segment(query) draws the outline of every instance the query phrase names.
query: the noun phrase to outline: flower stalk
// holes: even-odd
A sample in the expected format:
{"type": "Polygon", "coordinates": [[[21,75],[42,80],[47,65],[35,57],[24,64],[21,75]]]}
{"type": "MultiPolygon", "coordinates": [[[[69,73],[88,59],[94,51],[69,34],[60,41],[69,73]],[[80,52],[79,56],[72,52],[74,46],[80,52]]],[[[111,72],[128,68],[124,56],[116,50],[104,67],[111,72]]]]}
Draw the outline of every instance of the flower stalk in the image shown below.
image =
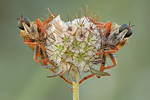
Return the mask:
{"type": "Polygon", "coordinates": [[[79,100],[79,83],[78,76],[78,72],[75,72],[76,82],[73,81],[73,100],[79,100]]]}

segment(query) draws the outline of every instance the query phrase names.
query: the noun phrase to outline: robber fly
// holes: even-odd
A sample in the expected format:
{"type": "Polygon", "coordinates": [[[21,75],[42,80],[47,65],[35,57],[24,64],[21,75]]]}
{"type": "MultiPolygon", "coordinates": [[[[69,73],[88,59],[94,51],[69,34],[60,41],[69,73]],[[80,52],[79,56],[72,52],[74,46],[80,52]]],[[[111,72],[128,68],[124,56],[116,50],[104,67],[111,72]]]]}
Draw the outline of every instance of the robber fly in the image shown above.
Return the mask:
{"type": "MultiPolygon", "coordinates": [[[[53,13],[52,16],[48,19],[46,20],[42,23],[40,19],[37,19],[37,24],[34,22],[29,22],[31,21],[27,18],[23,18],[23,16],[21,16],[20,20],[18,17],[18,26],[20,29],[20,34],[23,38],[24,39],[24,43],[28,45],[34,52],[34,58],[35,62],[38,62],[44,67],[51,70],[54,74],[53,76],[57,75],[57,74],[59,74],[52,69],[54,68],[58,68],[53,62],[48,60],[48,57],[46,53],[46,47],[44,47],[48,44],[46,44],[46,40],[49,35],[46,30],[46,28],[50,27],[49,21],[50,23],[51,19],[55,17],[55,16],[53,13]],[[49,62],[52,66],[52,67],[47,65],[49,62]],[[40,59],[37,59],[39,55],[40,59]]],[[[62,76],[60,75],[58,75],[58,76],[66,81],[67,83],[72,84],[71,82],[70,82],[62,76]]]]}
{"type": "MultiPolygon", "coordinates": [[[[102,38],[101,45],[101,46],[99,50],[96,54],[97,55],[102,59],[95,63],[100,63],[100,71],[102,71],[103,73],[104,70],[112,68],[116,66],[117,64],[117,62],[115,56],[114,57],[113,53],[118,52],[121,47],[124,46],[129,37],[132,35],[132,27],[135,25],[130,25],[130,21],[128,26],[128,24],[123,24],[120,26],[116,24],[115,24],[113,28],[111,26],[111,22],[109,21],[105,23],[100,22],[96,22],[91,18],[88,19],[95,24],[97,29],[100,31],[101,35],[101,40],[102,38]],[[113,65],[107,66],[105,66],[106,62],[106,58],[109,57],[110,57],[110,58],[113,63],[113,65]]],[[[93,74],[89,75],[83,78],[80,82],[81,84],[84,80],[88,80],[87,79],[94,76],[96,74],[93,74]]],[[[99,78],[102,76],[96,75],[99,78]]]]}

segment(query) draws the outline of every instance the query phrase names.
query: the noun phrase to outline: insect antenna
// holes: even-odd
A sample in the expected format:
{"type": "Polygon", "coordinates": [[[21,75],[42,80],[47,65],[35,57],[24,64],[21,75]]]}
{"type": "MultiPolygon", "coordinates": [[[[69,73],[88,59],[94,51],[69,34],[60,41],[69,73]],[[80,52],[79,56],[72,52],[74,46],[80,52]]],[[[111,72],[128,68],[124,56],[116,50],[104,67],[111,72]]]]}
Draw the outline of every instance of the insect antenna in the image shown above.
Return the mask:
{"type": "Polygon", "coordinates": [[[129,20],[129,26],[132,27],[136,25],[131,25],[131,22],[129,20]]]}
{"type": "Polygon", "coordinates": [[[21,20],[19,21],[23,22],[23,15],[21,15],[21,18],[17,18],[17,20],[21,20]]]}
{"type": "Polygon", "coordinates": [[[136,25],[134,25],[129,26],[132,27],[136,25]]]}

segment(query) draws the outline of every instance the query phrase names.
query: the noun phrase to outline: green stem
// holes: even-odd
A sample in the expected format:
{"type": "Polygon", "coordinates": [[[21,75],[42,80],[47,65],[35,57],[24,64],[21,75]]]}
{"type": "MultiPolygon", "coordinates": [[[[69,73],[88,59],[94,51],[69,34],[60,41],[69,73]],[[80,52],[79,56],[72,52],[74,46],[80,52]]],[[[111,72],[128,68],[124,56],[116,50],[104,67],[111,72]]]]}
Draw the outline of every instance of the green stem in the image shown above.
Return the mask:
{"type": "Polygon", "coordinates": [[[76,84],[73,80],[73,100],[79,100],[79,84],[78,77],[78,73],[77,71],[75,76],[76,78],[77,83],[76,81],[76,84]]]}

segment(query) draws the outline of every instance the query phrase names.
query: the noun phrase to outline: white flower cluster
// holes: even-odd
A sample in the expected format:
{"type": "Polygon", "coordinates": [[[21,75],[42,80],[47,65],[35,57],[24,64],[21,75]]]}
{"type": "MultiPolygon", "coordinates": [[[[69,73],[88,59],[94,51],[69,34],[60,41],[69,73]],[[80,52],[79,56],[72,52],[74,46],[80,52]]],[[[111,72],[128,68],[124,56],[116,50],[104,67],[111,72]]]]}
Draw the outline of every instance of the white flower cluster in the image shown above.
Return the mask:
{"type": "Polygon", "coordinates": [[[48,39],[46,40],[47,46],[46,45],[47,50],[47,54],[50,61],[52,61],[59,66],[60,69],[65,70],[70,70],[68,69],[72,66],[76,66],[77,67],[84,72],[86,72],[90,70],[90,69],[93,65],[93,60],[94,62],[96,58],[95,57],[97,51],[100,47],[101,41],[100,35],[101,35],[94,24],[86,17],[79,18],[74,20],[70,22],[65,22],[61,20],[59,15],[49,23],[50,25],[50,26],[47,30],[47,31],[49,35],[48,39]]]}

